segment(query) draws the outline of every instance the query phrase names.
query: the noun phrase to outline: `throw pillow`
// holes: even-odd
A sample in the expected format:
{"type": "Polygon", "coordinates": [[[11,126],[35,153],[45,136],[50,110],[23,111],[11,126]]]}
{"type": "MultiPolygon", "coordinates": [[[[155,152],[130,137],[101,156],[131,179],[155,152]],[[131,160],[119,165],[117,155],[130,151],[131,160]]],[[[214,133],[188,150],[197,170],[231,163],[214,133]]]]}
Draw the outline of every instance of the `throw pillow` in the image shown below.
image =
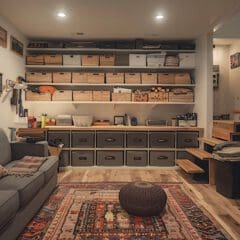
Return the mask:
{"type": "Polygon", "coordinates": [[[8,175],[8,170],[1,165],[0,166],[0,179],[3,178],[3,177],[8,175]]]}

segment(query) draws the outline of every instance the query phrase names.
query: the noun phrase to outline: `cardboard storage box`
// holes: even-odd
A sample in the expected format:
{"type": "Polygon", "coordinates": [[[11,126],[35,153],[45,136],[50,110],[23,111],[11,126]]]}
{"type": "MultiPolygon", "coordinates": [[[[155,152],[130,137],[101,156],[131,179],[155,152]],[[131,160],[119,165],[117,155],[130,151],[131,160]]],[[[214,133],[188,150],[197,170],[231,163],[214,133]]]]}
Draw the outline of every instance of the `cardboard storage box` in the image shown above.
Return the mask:
{"type": "Polygon", "coordinates": [[[31,91],[27,91],[25,96],[25,100],[28,101],[51,101],[51,94],[49,93],[36,93],[31,91]]]}
{"type": "Polygon", "coordinates": [[[101,55],[100,58],[100,66],[114,66],[115,64],[115,55],[111,54],[112,55],[101,55]]]}
{"type": "Polygon", "coordinates": [[[85,72],[72,72],[72,83],[88,83],[88,74],[85,72]]]}
{"type": "Polygon", "coordinates": [[[175,74],[175,84],[191,84],[191,78],[189,73],[179,73],[175,74]]]}
{"type": "Polygon", "coordinates": [[[82,66],[99,66],[99,56],[97,55],[82,55],[82,66]]]}
{"type": "Polygon", "coordinates": [[[104,84],[105,81],[105,77],[104,73],[87,73],[88,83],[93,84],[104,84]]]}
{"type": "Polygon", "coordinates": [[[129,65],[132,66],[140,66],[145,67],[146,65],[146,54],[129,54],[129,65]]]}
{"type": "Polygon", "coordinates": [[[92,101],[93,99],[93,92],[91,91],[73,91],[73,101],[92,101]]]}
{"type": "Polygon", "coordinates": [[[93,91],[93,101],[108,101],[106,102],[110,101],[110,91],[93,91]]]}
{"type": "Polygon", "coordinates": [[[63,63],[63,59],[62,55],[44,55],[44,63],[47,65],[62,65],[63,63]]]}
{"type": "Polygon", "coordinates": [[[43,65],[44,63],[44,55],[29,55],[31,56],[27,56],[26,59],[26,64],[29,65],[43,65]]]}
{"type": "Polygon", "coordinates": [[[152,67],[162,67],[164,66],[166,53],[157,53],[155,54],[147,54],[147,66],[152,67]]]}
{"type": "Polygon", "coordinates": [[[141,77],[140,73],[125,73],[125,83],[128,84],[140,84],[141,82],[141,77]]]}
{"type": "Polygon", "coordinates": [[[70,90],[58,90],[56,91],[55,91],[52,97],[52,101],[72,101],[72,91],[70,90]]]}
{"type": "Polygon", "coordinates": [[[175,82],[175,74],[171,73],[158,73],[158,83],[161,84],[174,84],[175,82]]]}
{"type": "Polygon", "coordinates": [[[113,84],[117,84],[117,83],[121,84],[124,83],[124,73],[106,73],[106,83],[113,84]]]}
{"type": "Polygon", "coordinates": [[[131,101],[132,97],[131,93],[112,93],[112,101],[124,101],[128,102],[126,101],[131,101]]]}
{"type": "Polygon", "coordinates": [[[80,66],[81,64],[81,56],[79,55],[63,55],[63,65],[73,65],[80,66]]]}
{"type": "Polygon", "coordinates": [[[157,73],[141,73],[142,84],[157,84],[157,73]]]}
{"type": "Polygon", "coordinates": [[[54,72],[53,75],[53,83],[71,83],[71,72],[54,72]]]}
{"type": "Polygon", "coordinates": [[[195,54],[193,53],[179,53],[179,66],[182,67],[194,68],[195,66],[195,54]]]}
{"type": "Polygon", "coordinates": [[[40,83],[51,83],[52,81],[52,73],[42,72],[27,72],[26,75],[26,80],[27,82],[40,83]]]}

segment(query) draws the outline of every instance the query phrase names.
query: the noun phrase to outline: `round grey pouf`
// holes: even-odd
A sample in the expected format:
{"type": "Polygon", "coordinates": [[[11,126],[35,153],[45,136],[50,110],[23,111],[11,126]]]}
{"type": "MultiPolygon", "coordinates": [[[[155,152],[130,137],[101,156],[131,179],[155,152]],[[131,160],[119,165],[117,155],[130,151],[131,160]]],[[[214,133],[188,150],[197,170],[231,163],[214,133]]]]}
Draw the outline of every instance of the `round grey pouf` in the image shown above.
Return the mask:
{"type": "Polygon", "coordinates": [[[120,204],[125,211],[132,215],[147,217],[148,216],[156,216],[160,214],[163,210],[165,207],[167,199],[167,196],[165,192],[160,186],[147,182],[134,182],[126,185],[122,187],[119,193],[119,198],[120,204]]]}

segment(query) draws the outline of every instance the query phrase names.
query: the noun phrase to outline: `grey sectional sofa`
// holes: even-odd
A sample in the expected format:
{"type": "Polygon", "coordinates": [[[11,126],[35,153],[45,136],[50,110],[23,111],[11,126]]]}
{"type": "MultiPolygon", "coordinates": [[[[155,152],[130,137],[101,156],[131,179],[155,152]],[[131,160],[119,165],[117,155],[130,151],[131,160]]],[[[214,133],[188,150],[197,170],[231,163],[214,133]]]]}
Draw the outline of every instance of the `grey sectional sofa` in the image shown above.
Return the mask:
{"type": "MultiPolygon", "coordinates": [[[[57,185],[58,159],[57,157],[51,156],[47,160],[33,176],[24,177],[9,175],[0,179],[0,240],[15,240],[35,214],[36,214],[46,200],[57,185]]],[[[36,156],[47,156],[48,152],[47,143],[32,144],[24,143],[14,143],[10,144],[4,132],[0,128],[0,164],[7,168],[12,166],[14,164],[14,160],[17,160],[27,155],[36,156]]]]}

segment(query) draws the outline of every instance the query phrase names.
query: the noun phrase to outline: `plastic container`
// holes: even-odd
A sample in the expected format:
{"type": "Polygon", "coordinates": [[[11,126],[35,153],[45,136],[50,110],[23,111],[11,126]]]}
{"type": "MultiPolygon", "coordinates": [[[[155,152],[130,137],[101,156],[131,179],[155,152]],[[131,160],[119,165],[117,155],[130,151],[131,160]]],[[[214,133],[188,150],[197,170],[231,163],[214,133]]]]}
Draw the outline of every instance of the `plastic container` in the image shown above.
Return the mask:
{"type": "Polygon", "coordinates": [[[87,127],[92,125],[93,121],[93,116],[85,115],[80,115],[78,116],[77,115],[73,116],[73,118],[74,126],[81,127],[87,127]]]}

